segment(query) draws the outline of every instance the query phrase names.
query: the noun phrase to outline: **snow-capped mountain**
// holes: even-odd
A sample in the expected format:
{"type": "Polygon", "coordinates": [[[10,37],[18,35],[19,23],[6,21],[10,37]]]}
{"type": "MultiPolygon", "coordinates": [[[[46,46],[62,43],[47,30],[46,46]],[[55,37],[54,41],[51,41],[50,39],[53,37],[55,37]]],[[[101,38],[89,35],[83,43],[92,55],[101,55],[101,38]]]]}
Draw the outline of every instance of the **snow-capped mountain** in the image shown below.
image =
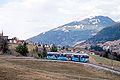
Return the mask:
{"type": "Polygon", "coordinates": [[[97,34],[97,32],[98,32],[102,29],[106,27],[116,23],[116,22],[109,18],[110,17],[104,16],[96,16],[94,17],[86,18],[86,19],[79,21],[74,21],[64,25],[56,28],[44,33],[42,33],[38,35],[27,40],[28,41],[43,43],[48,44],[66,45],[72,45],[76,43],[81,41],[86,40],[97,34]]]}

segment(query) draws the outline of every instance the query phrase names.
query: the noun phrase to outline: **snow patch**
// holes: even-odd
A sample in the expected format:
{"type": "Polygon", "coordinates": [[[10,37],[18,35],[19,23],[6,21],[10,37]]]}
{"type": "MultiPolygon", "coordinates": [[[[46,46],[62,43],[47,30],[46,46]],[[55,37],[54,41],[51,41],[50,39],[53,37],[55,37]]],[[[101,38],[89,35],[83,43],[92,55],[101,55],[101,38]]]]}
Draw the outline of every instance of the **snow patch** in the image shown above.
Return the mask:
{"type": "Polygon", "coordinates": [[[100,21],[100,19],[96,19],[98,20],[99,23],[100,21]]]}
{"type": "Polygon", "coordinates": [[[67,32],[69,32],[69,30],[68,30],[64,27],[63,26],[62,31],[67,32]]]}
{"type": "Polygon", "coordinates": [[[100,20],[98,19],[93,18],[95,19],[90,19],[89,22],[95,25],[96,24],[100,22],[100,20]]]}
{"type": "Polygon", "coordinates": [[[89,19],[91,19],[95,18],[95,16],[90,16],[89,19]]]}
{"type": "Polygon", "coordinates": [[[81,27],[77,25],[73,26],[76,28],[74,29],[80,29],[81,27]]]}
{"type": "Polygon", "coordinates": [[[76,28],[74,29],[83,29],[84,27],[84,25],[82,24],[78,25],[73,26],[76,28]]]}
{"type": "Polygon", "coordinates": [[[98,25],[94,25],[97,27],[98,27],[98,25]]]}
{"type": "Polygon", "coordinates": [[[87,40],[81,40],[83,41],[79,41],[74,44],[74,46],[81,43],[85,42],[87,40]]]}
{"type": "Polygon", "coordinates": [[[94,36],[98,33],[93,33],[92,36],[94,36]]]}
{"type": "Polygon", "coordinates": [[[41,33],[43,34],[47,33],[45,32],[41,33]]]}
{"type": "Polygon", "coordinates": [[[81,26],[81,30],[82,29],[85,27],[82,23],[80,26],[81,26]]]}
{"type": "Polygon", "coordinates": [[[64,26],[64,28],[71,27],[73,26],[64,26]]]}
{"type": "Polygon", "coordinates": [[[53,30],[56,31],[60,30],[60,28],[56,28],[56,29],[53,30]]]}

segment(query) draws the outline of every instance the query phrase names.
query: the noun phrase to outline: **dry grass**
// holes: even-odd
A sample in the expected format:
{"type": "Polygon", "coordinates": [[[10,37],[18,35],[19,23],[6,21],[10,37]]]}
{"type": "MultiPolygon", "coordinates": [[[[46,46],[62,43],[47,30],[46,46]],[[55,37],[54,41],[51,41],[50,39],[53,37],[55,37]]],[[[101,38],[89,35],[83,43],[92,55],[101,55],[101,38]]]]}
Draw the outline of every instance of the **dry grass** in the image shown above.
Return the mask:
{"type": "MultiPolygon", "coordinates": [[[[119,61],[111,60],[111,59],[107,59],[108,58],[100,57],[99,55],[90,55],[95,60],[95,62],[93,62],[93,63],[98,64],[100,63],[100,64],[109,65],[109,66],[113,66],[117,68],[120,69],[120,62],[119,61]]],[[[91,63],[92,63],[92,62],[91,63]]]]}
{"type": "Polygon", "coordinates": [[[109,73],[106,73],[101,71],[97,71],[95,70],[84,66],[84,64],[80,64],[65,62],[50,62],[40,61],[24,60],[0,60],[0,80],[96,80],[101,79],[114,80],[112,79],[117,80],[119,80],[119,76],[114,75],[109,73]]]}

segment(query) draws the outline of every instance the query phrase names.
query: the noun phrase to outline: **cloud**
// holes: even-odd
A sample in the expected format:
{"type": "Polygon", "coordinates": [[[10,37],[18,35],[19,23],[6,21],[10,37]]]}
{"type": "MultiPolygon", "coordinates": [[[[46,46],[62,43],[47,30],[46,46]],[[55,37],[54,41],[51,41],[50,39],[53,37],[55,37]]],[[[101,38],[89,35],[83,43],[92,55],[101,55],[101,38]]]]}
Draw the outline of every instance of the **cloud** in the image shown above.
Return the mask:
{"type": "Polygon", "coordinates": [[[0,27],[1,31],[4,30],[5,34],[5,35],[9,35],[10,37],[14,37],[14,36],[18,37],[22,39],[26,39],[33,36],[37,35],[42,32],[47,31],[54,28],[62,25],[66,23],[71,21],[83,19],[90,16],[99,15],[103,15],[108,16],[115,20],[119,20],[120,18],[120,5],[119,7],[120,1],[118,0],[111,0],[113,1],[105,0],[67,0],[10,0],[1,0],[0,3],[0,27]],[[5,2],[2,2],[3,1],[5,2]]]}

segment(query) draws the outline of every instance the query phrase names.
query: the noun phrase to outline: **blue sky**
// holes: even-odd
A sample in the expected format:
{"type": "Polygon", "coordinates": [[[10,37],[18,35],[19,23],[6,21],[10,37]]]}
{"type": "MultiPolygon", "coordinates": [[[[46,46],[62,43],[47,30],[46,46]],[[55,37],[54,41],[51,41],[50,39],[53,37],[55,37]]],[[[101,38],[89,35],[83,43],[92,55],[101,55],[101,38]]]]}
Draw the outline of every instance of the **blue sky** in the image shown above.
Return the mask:
{"type": "Polygon", "coordinates": [[[8,35],[10,38],[15,36],[21,39],[26,39],[33,36],[38,35],[38,34],[49,30],[55,28],[64,24],[72,21],[84,19],[84,18],[92,16],[101,15],[107,16],[111,18],[116,21],[120,21],[120,1],[118,0],[111,0],[113,1],[107,0],[0,0],[0,29],[4,31],[5,35],[8,35]]]}
{"type": "Polygon", "coordinates": [[[9,3],[7,2],[11,0],[9,0],[0,0],[0,5],[2,4],[9,3]]]}
{"type": "Polygon", "coordinates": [[[0,0],[0,6],[1,6],[10,2],[13,2],[17,0],[0,0]]]}

